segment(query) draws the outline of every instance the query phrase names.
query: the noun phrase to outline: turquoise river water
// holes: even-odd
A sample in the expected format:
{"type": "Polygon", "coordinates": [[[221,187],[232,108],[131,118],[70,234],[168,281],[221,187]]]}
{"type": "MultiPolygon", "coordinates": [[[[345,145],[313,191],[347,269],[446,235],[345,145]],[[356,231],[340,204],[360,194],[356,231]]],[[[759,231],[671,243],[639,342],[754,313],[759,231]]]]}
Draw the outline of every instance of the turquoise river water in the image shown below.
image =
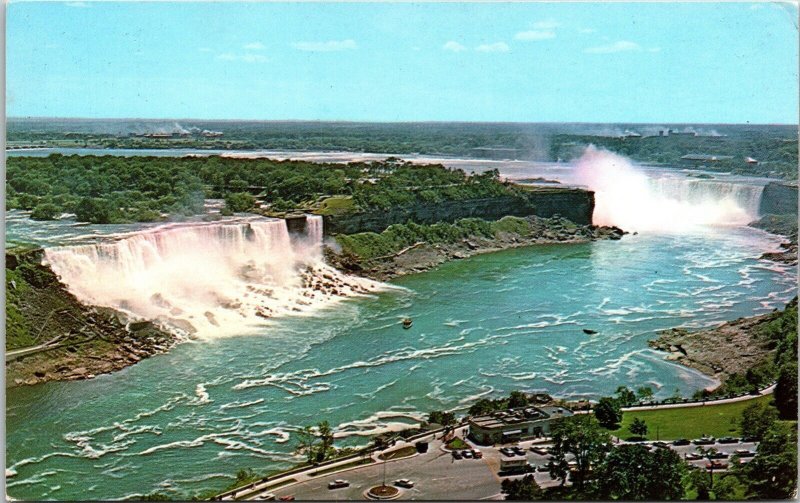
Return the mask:
{"type": "Polygon", "coordinates": [[[189,342],[119,372],[80,382],[56,382],[7,390],[7,465],[13,474],[6,487],[10,497],[28,499],[117,499],[159,491],[182,498],[228,485],[238,469],[252,468],[259,472],[286,467],[297,461],[292,454],[294,429],[326,419],[335,426],[340,444],[364,444],[367,435],[413,423],[431,409],[464,409],[478,397],[500,395],[516,389],[545,391],[561,397],[595,397],[612,392],[619,385],[654,387],[662,398],[678,390],[687,395],[714,382],[695,371],[664,361],[663,355],[648,349],[647,342],[659,330],[677,326],[701,327],[778,308],[793,295],[796,279],[792,269],[757,259],[763,252],[777,247],[778,239],[746,227],[707,227],[681,233],[642,233],[614,241],[522,248],[449,263],[435,270],[393,281],[399,288],[342,302],[310,316],[276,319],[258,334],[189,342]],[[411,330],[403,330],[399,322],[406,315],[415,321],[411,330]],[[584,335],[582,328],[597,330],[597,335],[584,335]]]}

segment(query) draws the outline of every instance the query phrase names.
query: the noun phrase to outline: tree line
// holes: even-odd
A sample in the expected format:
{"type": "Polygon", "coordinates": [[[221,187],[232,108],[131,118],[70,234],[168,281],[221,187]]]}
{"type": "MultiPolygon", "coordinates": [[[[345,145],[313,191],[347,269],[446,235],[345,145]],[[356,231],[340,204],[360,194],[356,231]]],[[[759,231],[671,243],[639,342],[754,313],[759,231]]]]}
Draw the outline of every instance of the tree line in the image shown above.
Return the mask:
{"type": "Polygon", "coordinates": [[[312,206],[324,196],[340,195],[352,197],[357,210],[377,210],[423,202],[437,202],[486,197],[510,193],[514,189],[500,182],[497,170],[475,176],[439,165],[414,165],[395,158],[379,161],[341,164],[261,159],[242,159],[221,157],[87,156],[53,154],[47,157],[12,157],[8,158],[6,175],[7,209],[30,210],[33,219],[48,220],[57,218],[63,213],[75,214],[77,221],[96,223],[109,223],[158,221],[166,216],[189,216],[203,213],[205,198],[225,199],[227,213],[249,211],[256,205],[256,195],[270,210],[281,211],[312,206]]]}

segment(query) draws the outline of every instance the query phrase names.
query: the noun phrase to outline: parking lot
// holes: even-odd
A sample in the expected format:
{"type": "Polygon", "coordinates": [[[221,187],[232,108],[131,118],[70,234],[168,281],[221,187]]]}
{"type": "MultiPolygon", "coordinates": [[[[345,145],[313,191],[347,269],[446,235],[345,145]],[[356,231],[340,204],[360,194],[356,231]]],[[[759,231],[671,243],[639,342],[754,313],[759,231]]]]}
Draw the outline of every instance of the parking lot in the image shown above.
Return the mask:
{"type": "MultiPolygon", "coordinates": [[[[489,499],[500,496],[501,478],[497,476],[499,461],[493,462],[487,459],[468,459],[456,460],[450,453],[441,449],[442,444],[441,440],[435,440],[429,444],[428,452],[411,457],[385,463],[387,485],[398,479],[408,479],[414,482],[414,488],[400,488],[401,493],[398,499],[435,500],[472,500],[489,499]]],[[[317,477],[313,479],[279,489],[270,492],[278,497],[292,494],[297,500],[340,500],[365,499],[364,493],[371,487],[381,484],[383,480],[384,462],[377,462],[372,464],[345,471],[317,477]],[[349,486],[344,488],[329,490],[328,483],[338,479],[349,481],[349,486]]]]}
{"type": "MultiPolygon", "coordinates": [[[[342,500],[365,499],[364,493],[371,487],[382,484],[385,469],[387,484],[391,485],[397,479],[410,479],[415,485],[411,488],[399,488],[400,494],[397,499],[414,500],[458,500],[503,499],[500,492],[502,480],[507,476],[500,474],[502,459],[512,459],[500,452],[504,446],[477,446],[470,443],[470,447],[480,451],[481,459],[469,458],[456,459],[450,452],[443,449],[441,439],[435,439],[429,445],[428,452],[385,463],[381,461],[339,472],[307,478],[301,482],[273,490],[263,491],[279,497],[292,495],[299,500],[342,500]],[[328,484],[335,480],[346,480],[349,486],[337,489],[328,489],[328,484]]],[[[550,459],[546,449],[552,445],[545,440],[518,442],[507,446],[518,446],[524,453],[525,459],[535,470],[534,475],[538,484],[543,487],[557,486],[560,482],[552,479],[544,468],[550,459]]],[[[742,442],[738,441],[727,443],[714,442],[701,446],[706,449],[715,448],[720,454],[719,462],[727,464],[734,453],[746,450],[754,453],[757,446],[755,442],[742,442]]],[[[651,449],[668,448],[675,450],[683,459],[698,451],[698,445],[691,443],[687,445],[675,445],[671,442],[666,442],[664,447],[655,446],[656,442],[639,442],[651,449]]],[[[688,459],[686,463],[703,468],[709,460],[703,458],[695,460],[688,459]]],[[[525,474],[507,475],[517,479],[525,474]]],[[[752,457],[741,457],[745,463],[752,457]]],[[[617,441],[617,445],[631,442],[617,441]]],[[[463,437],[463,431],[459,430],[457,434],[463,437]]]]}

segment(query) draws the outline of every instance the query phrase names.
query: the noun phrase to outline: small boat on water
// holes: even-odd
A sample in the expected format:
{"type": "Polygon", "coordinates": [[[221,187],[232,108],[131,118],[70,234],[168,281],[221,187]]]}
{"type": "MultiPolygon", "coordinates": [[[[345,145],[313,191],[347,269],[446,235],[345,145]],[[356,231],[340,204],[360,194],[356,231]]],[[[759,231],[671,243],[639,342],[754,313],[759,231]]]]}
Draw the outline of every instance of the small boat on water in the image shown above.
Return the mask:
{"type": "Polygon", "coordinates": [[[588,335],[592,335],[597,334],[597,331],[590,329],[585,329],[587,328],[583,329],[583,332],[588,335]]]}
{"type": "Polygon", "coordinates": [[[409,318],[405,318],[404,320],[403,318],[402,324],[404,329],[408,329],[412,327],[413,321],[409,318]]]}

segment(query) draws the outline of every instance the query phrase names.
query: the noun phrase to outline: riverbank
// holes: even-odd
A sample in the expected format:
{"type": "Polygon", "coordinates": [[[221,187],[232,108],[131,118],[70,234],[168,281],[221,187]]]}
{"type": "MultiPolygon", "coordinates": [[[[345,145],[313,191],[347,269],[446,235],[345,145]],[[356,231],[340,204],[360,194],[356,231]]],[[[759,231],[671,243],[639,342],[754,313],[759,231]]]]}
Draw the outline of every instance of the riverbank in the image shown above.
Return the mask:
{"type": "Polygon", "coordinates": [[[762,315],[742,318],[724,323],[717,327],[705,330],[691,331],[681,328],[675,328],[660,332],[657,339],[649,341],[650,347],[668,353],[666,359],[700,371],[716,379],[731,391],[736,387],[745,388],[762,384],[774,378],[775,370],[773,360],[782,343],[790,337],[790,333],[782,333],[791,330],[791,318],[794,317],[794,325],[796,331],[797,299],[796,296],[785,309],[762,315]]]}
{"type": "Polygon", "coordinates": [[[786,241],[780,245],[780,251],[774,252],[770,252],[763,254],[761,258],[789,265],[798,265],[798,227],[797,214],[767,215],[756,221],[751,223],[750,226],[786,238],[786,241]]]}
{"type": "Polygon", "coordinates": [[[6,254],[6,387],[32,385],[49,381],[89,379],[97,375],[116,371],[138,362],[143,359],[169,350],[177,341],[176,337],[149,322],[129,322],[123,314],[110,309],[83,305],[67,289],[49,267],[41,264],[41,249],[10,249],[6,254]]]}
{"type": "Polygon", "coordinates": [[[464,219],[453,224],[415,225],[394,226],[381,233],[364,233],[336,236],[336,250],[329,245],[326,249],[326,260],[344,272],[383,281],[396,277],[427,271],[451,260],[465,259],[476,255],[490,253],[513,248],[551,244],[574,244],[603,239],[619,240],[626,232],[616,227],[601,227],[589,225],[577,225],[562,217],[543,218],[534,216],[523,217],[508,217],[492,222],[464,219]]]}

